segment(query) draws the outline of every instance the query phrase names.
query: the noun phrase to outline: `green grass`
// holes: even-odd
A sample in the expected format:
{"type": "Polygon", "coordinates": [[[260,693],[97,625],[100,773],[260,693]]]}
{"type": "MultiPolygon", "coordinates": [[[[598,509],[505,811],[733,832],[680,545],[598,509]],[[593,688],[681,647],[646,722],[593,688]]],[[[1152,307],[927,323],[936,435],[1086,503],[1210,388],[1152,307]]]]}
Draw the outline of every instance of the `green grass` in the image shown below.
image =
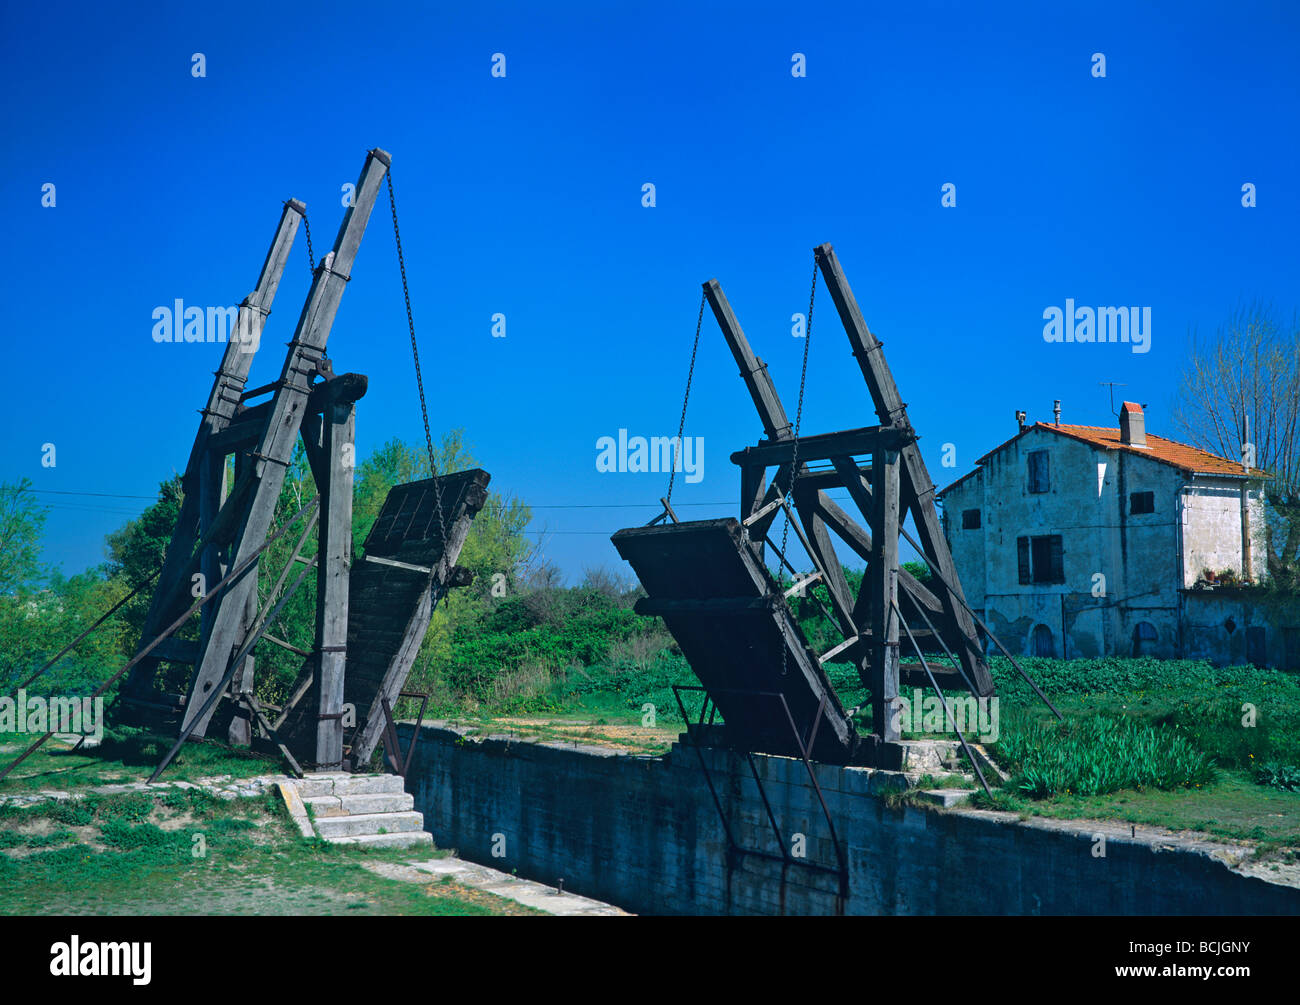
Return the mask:
{"type": "Polygon", "coordinates": [[[990,661],[1001,700],[1001,736],[992,751],[1014,777],[990,799],[980,792],[975,804],[1046,817],[1114,819],[1255,842],[1263,849],[1300,846],[1300,793],[1281,785],[1300,774],[1300,680],[1284,672],[1248,667],[1217,668],[1200,661],[1161,661],[1152,659],[1048,660],[1031,658],[1019,661],[1065,715],[1060,725],[1003,658],[990,661]]]}
{"type": "Polygon", "coordinates": [[[363,867],[364,862],[409,861],[410,852],[357,849],[303,841],[289,822],[278,798],[222,800],[202,791],[171,790],[156,800],[149,793],[86,799],[75,804],[43,803],[28,809],[0,806],[0,914],[338,914],[479,915],[526,912],[508,901],[453,885],[411,883],[379,877],[363,867]]]}
{"type": "Polygon", "coordinates": [[[1215,837],[1250,841],[1259,844],[1264,851],[1280,848],[1300,848],[1300,794],[1258,786],[1244,771],[1221,771],[1213,784],[1200,788],[1168,790],[1123,790],[1102,795],[1063,794],[1049,799],[1031,799],[1008,788],[995,789],[992,799],[979,792],[973,801],[976,806],[1013,812],[1027,818],[1033,816],[1062,819],[1106,819],[1178,830],[1198,831],[1215,837]]]}

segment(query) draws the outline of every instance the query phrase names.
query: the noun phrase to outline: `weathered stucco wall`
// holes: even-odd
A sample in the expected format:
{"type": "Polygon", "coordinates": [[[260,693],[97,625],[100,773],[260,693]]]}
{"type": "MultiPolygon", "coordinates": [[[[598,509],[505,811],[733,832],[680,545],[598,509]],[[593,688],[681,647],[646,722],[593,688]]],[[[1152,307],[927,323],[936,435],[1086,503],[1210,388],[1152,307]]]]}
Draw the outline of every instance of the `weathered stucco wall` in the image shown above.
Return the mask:
{"type": "Polygon", "coordinates": [[[1185,597],[1184,622],[1184,646],[1187,657],[1207,659],[1222,665],[1245,664],[1249,657],[1247,641],[1252,629],[1261,629],[1266,665],[1291,670],[1300,670],[1300,600],[1279,594],[1252,595],[1247,591],[1221,589],[1189,592],[1185,597]]]}
{"type": "MultiPolygon", "coordinates": [[[[665,914],[1294,914],[1300,911],[1300,890],[1232,870],[1229,849],[1158,835],[1131,837],[1127,825],[1085,825],[1057,822],[1022,823],[1011,814],[890,807],[883,798],[897,777],[867,769],[819,765],[815,768],[848,862],[843,898],[837,875],[752,855],[729,855],[725,834],[693,749],[674,748],[665,758],[634,756],[605,750],[495,738],[477,739],[440,726],[424,726],[406,784],[438,845],[487,865],[613,903],[635,912],[665,914]]],[[[809,861],[834,870],[837,860],[827,824],[801,761],[755,755],[783,841],[792,849],[801,834],[809,861]]],[[[775,854],[777,845],[761,799],[743,759],[722,750],[706,750],[720,800],[739,846],[775,854]]],[[[403,746],[410,741],[412,726],[401,726],[403,746]]]]}

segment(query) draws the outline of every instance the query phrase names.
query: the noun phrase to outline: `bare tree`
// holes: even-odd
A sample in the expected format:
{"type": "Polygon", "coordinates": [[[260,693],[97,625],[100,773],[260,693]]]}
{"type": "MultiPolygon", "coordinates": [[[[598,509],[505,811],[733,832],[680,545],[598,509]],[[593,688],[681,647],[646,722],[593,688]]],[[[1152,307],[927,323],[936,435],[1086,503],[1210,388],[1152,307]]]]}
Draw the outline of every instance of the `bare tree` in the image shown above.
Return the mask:
{"type": "Polygon", "coordinates": [[[1263,473],[1262,482],[1270,508],[1268,560],[1270,577],[1280,582],[1293,578],[1300,549],[1300,323],[1279,324],[1268,307],[1256,303],[1239,309],[1207,339],[1195,336],[1184,364],[1173,422],[1192,444],[1226,457],[1237,458],[1263,473]]]}
{"type": "Polygon", "coordinates": [[[602,564],[597,566],[588,566],[584,568],[584,577],[582,585],[612,600],[618,601],[630,590],[632,585],[626,574],[602,564]]]}

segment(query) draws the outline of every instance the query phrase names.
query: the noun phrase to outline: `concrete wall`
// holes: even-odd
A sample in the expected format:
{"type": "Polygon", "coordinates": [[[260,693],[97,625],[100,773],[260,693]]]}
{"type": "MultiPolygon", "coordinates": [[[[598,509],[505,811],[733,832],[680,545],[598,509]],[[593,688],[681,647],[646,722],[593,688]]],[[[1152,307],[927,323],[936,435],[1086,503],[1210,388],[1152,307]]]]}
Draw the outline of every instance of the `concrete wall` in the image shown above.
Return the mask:
{"type": "Polygon", "coordinates": [[[1300,671],[1300,601],[1277,594],[1253,596],[1229,587],[1186,593],[1184,612],[1184,649],[1188,658],[1206,659],[1221,665],[1245,664],[1248,660],[1247,640],[1252,629],[1262,630],[1265,661],[1271,667],[1300,671]]]}
{"type": "MultiPolygon", "coordinates": [[[[1292,914],[1300,912],[1300,891],[1229,868],[1242,851],[1159,834],[1130,836],[1128,826],[1019,821],[1013,814],[890,807],[882,796],[899,782],[895,773],[823,765],[814,766],[847,858],[847,886],[841,895],[831,834],[802,762],[780,757],[754,756],[783,839],[791,848],[802,834],[809,861],[833,870],[826,873],[750,855],[729,856],[726,837],[693,749],[676,746],[666,758],[633,756],[602,749],[473,737],[439,726],[424,726],[406,785],[437,844],[484,864],[605,901],[642,914],[1292,914]],[[1094,854],[1105,834],[1105,856],[1094,854]]],[[[761,799],[743,760],[725,751],[707,750],[718,794],[739,846],[775,853],[777,845],[761,799]]],[[[403,747],[410,741],[412,726],[401,726],[403,747]]]]}

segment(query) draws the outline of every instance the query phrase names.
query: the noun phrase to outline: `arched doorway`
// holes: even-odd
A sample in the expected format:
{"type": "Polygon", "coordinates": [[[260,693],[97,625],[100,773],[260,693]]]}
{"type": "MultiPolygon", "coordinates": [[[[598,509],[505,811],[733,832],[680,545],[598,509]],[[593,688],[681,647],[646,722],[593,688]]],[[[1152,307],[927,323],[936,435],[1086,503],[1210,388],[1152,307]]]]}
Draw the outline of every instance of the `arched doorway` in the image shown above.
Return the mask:
{"type": "Polygon", "coordinates": [[[1031,636],[1030,655],[1037,657],[1045,657],[1054,658],[1056,654],[1053,634],[1050,628],[1044,624],[1039,623],[1034,629],[1031,636]]]}
{"type": "Polygon", "coordinates": [[[1156,628],[1150,622],[1142,621],[1135,626],[1133,633],[1133,656],[1154,655],[1157,636],[1156,628]]]}

